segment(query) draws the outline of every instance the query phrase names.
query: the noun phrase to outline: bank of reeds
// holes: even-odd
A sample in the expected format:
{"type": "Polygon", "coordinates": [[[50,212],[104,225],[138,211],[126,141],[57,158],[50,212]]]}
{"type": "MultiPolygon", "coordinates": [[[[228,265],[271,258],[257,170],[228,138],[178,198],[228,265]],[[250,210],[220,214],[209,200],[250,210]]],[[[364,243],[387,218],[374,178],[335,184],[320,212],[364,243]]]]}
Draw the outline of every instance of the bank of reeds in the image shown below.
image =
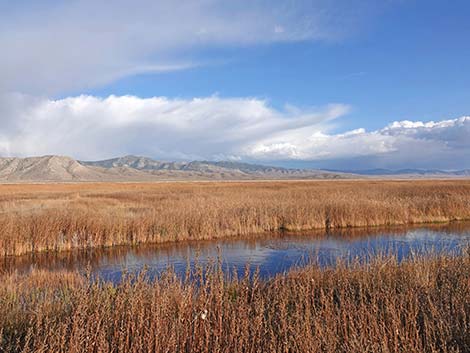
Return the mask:
{"type": "Polygon", "coordinates": [[[190,239],[209,239],[218,237],[243,235],[278,230],[306,230],[328,228],[410,224],[470,219],[470,180],[465,180],[451,181],[315,181],[293,182],[234,182],[127,184],[55,184],[33,185],[0,185],[0,256],[25,254],[31,252],[144,243],[157,243],[190,239]]]}
{"type": "Polygon", "coordinates": [[[214,266],[204,277],[202,269],[197,269],[191,278],[180,279],[169,271],[158,281],[150,281],[143,276],[125,281],[119,285],[91,282],[78,274],[37,271],[25,276],[10,274],[0,279],[0,352],[279,352],[470,352],[470,256],[468,252],[459,258],[439,254],[429,258],[417,258],[398,264],[393,257],[376,258],[368,265],[343,266],[322,270],[312,265],[266,281],[247,275],[243,278],[229,278],[214,266]]]}

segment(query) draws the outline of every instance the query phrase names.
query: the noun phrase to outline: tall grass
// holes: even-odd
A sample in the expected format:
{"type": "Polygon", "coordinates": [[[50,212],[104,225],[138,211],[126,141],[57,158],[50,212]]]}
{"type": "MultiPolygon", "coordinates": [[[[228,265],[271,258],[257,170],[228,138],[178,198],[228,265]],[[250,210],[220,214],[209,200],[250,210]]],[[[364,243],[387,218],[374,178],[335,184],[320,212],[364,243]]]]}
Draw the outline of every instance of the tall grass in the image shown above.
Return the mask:
{"type": "Polygon", "coordinates": [[[340,266],[323,271],[313,265],[265,281],[247,274],[243,278],[225,277],[216,265],[206,272],[200,268],[185,279],[179,279],[170,270],[158,281],[152,282],[143,276],[131,278],[116,286],[106,283],[93,283],[75,273],[33,272],[28,276],[6,275],[0,279],[0,351],[7,352],[353,352],[470,352],[470,252],[458,257],[439,255],[429,258],[416,258],[398,264],[393,257],[378,257],[368,265],[340,266]]]}
{"type": "Polygon", "coordinates": [[[110,183],[92,184],[0,185],[0,256],[17,255],[33,252],[144,243],[157,243],[190,239],[208,239],[227,236],[246,235],[268,231],[285,230],[305,230],[330,228],[409,224],[429,222],[446,222],[454,220],[470,219],[470,180],[453,181],[363,181],[237,182],[117,184],[110,183]]]}

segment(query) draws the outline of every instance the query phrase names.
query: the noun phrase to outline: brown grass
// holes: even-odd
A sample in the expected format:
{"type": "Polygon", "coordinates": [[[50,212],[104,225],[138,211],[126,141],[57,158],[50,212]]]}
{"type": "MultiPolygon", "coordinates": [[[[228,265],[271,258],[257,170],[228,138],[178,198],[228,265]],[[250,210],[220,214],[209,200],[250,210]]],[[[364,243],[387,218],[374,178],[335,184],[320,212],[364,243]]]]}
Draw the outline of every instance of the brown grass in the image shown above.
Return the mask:
{"type": "Polygon", "coordinates": [[[375,259],[370,265],[341,266],[323,271],[313,265],[263,282],[256,277],[225,278],[215,264],[205,277],[202,269],[197,269],[191,279],[181,280],[168,271],[159,281],[153,282],[141,277],[128,280],[116,286],[105,283],[92,283],[75,273],[34,272],[28,276],[6,275],[0,279],[0,352],[319,352],[470,352],[470,251],[457,258],[438,254],[430,259],[418,258],[399,264],[392,258],[384,257],[375,259]]]}
{"type": "Polygon", "coordinates": [[[277,230],[306,230],[328,228],[409,224],[470,219],[470,180],[452,181],[315,181],[293,182],[214,182],[194,183],[78,184],[13,185],[0,185],[0,255],[18,255],[32,252],[144,243],[157,243],[190,239],[209,239],[218,237],[244,235],[277,230]]]}

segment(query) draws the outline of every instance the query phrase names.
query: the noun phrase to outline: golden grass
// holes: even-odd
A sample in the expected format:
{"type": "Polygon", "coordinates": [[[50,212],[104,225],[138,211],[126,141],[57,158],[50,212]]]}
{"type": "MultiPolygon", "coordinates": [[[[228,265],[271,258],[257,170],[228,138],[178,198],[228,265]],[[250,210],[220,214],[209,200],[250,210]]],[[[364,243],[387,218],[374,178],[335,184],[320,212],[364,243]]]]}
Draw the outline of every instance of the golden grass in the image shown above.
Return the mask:
{"type": "Polygon", "coordinates": [[[409,224],[470,219],[470,180],[452,181],[370,181],[228,182],[146,183],[124,184],[113,183],[80,184],[0,185],[0,255],[18,255],[31,252],[145,243],[157,243],[190,239],[208,239],[280,230],[306,230],[328,228],[409,224]]]}
{"type": "Polygon", "coordinates": [[[470,352],[470,254],[468,250],[463,256],[455,257],[436,255],[430,258],[417,258],[398,264],[393,257],[378,257],[369,265],[352,265],[322,270],[312,265],[266,281],[247,275],[243,278],[226,278],[215,264],[203,277],[203,269],[196,269],[191,279],[179,280],[170,270],[158,281],[153,282],[143,277],[129,279],[116,286],[106,283],[91,283],[76,273],[34,272],[28,276],[6,275],[0,278],[0,352],[261,352],[470,352]]]}

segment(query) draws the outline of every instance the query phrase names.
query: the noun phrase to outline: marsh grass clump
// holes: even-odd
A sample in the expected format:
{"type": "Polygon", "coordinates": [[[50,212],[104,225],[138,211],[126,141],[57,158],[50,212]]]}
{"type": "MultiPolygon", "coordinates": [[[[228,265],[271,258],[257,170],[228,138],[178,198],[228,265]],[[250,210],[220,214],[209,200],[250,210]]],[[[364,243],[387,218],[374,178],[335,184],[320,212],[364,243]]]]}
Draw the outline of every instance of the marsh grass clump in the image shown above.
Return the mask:
{"type": "Polygon", "coordinates": [[[375,258],[368,264],[355,263],[322,270],[313,264],[267,280],[261,280],[255,272],[247,270],[244,276],[224,275],[217,263],[205,268],[197,267],[183,279],[170,270],[155,281],[144,274],[129,277],[119,284],[91,281],[76,273],[33,271],[30,275],[5,274],[0,282],[0,352],[7,352],[466,352],[470,351],[470,255],[467,250],[462,256],[436,255],[428,258],[418,257],[398,263],[394,257],[383,256],[375,258]]]}
{"type": "Polygon", "coordinates": [[[0,185],[0,256],[23,254],[42,251],[54,251],[147,243],[158,243],[185,240],[197,240],[231,236],[242,236],[269,231],[302,231],[315,229],[401,225],[434,222],[445,222],[470,219],[470,180],[430,181],[364,181],[335,181],[205,182],[121,184],[117,183],[81,184],[0,185]]]}

